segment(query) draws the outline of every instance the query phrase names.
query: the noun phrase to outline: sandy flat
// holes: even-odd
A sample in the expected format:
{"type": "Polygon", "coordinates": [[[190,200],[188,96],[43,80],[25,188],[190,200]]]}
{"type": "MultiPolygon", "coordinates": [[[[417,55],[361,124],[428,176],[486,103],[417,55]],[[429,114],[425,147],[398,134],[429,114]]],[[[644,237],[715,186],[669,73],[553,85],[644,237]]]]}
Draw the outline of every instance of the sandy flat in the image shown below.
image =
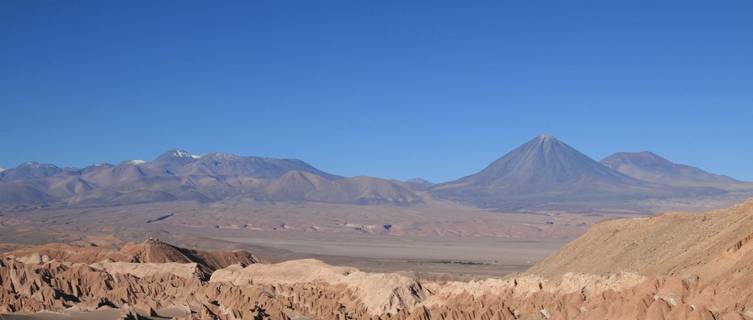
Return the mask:
{"type": "Polygon", "coordinates": [[[446,272],[473,275],[502,275],[525,270],[534,263],[541,260],[564,244],[564,240],[526,240],[480,237],[423,237],[363,235],[323,235],[313,234],[296,236],[271,232],[258,232],[250,236],[218,238],[221,240],[287,251],[297,258],[312,257],[336,264],[353,265],[365,270],[385,272],[392,271],[410,271],[431,273],[446,272]]]}
{"type": "Polygon", "coordinates": [[[557,212],[519,213],[496,212],[444,201],[431,201],[419,206],[343,205],[319,203],[276,203],[241,200],[229,200],[215,203],[175,202],[100,208],[43,209],[6,213],[0,221],[0,243],[21,241],[29,243],[62,242],[94,242],[104,246],[130,241],[140,242],[150,236],[193,248],[216,249],[245,249],[274,261],[307,258],[314,258],[338,265],[352,265],[368,271],[407,271],[423,273],[446,273],[476,276],[497,276],[524,270],[586,230],[588,226],[610,216],[599,213],[570,214],[557,212]]]}

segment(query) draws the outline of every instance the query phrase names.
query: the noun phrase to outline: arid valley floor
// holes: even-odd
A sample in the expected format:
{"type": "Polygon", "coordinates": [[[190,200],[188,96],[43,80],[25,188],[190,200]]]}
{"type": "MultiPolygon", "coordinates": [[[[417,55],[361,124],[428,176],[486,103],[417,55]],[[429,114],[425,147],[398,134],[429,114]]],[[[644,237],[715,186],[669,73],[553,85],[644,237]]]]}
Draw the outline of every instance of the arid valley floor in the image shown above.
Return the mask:
{"type": "Polygon", "coordinates": [[[216,223],[208,228],[196,227],[195,213],[209,208],[190,203],[82,210],[72,209],[3,214],[3,258],[0,262],[0,300],[4,319],[159,319],[163,318],[234,319],[614,319],[753,319],[750,260],[753,247],[753,201],[708,213],[678,213],[617,219],[605,215],[562,214],[523,215],[491,212],[443,203],[432,204],[426,210],[364,207],[361,213],[328,205],[306,206],[306,210],[329,212],[314,226],[291,213],[296,204],[270,204],[259,212],[267,223],[254,223],[236,214],[236,210],[248,210],[250,204],[212,204],[213,215],[203,214],[216,223]],[[426,225],[407,218],[411,213],[423,219],[430,212],[435,223],[426,225]],[[462,210],[468,219],[450,219],[455,210],[462,210]],[[404,210],[402,218],[380,213],[404,210]],[[41,227],[55,220],[55,229],[41,227]],[[558,248],[585,231],[578,239],[558,248]],[[50,242],[70,243],[33,245],[50,242]]]}
{"type": "Polygon", "coordinates": [[[230,201],[208,204],[191,202],[146,204],[121,207],[35,210],[31,212],[4,213],[0,222],[0,241],[33,244],[50,242],[91,243],[101,246],[111,246],[152,237],[185,246],[218,249],[246,249],[270,262],[302,258],[316,258],[332,264],[355,266],[365,270],[378,272],[413,271],[442,276],[472,277],[499,276],[512,272],[523,271],[584,231],[595,222],[610,217],[600,214],[574,214],[562,213],[540,214],[502,213],[447,202],[435,201],[423,206],[415,207],[318,204],[263,203],[243,201],[230,201]]]}

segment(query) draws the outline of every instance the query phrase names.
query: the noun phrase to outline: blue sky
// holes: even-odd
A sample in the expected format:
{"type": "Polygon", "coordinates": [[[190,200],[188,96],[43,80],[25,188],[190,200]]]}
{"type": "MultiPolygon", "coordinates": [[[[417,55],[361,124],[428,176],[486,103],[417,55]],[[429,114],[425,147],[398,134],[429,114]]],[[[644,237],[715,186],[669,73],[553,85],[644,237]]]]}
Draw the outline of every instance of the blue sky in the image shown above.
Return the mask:
{"type": "Polygon", "coordinates": [[[638,1],[253,1],[215,3],[163,1],[0,1],[0,167],[12,167],[28,160],[75,166],[132,159],[150,159],[175,146],[198,154],[214,151],[278,157],[300,158],[324,170],[343,175],[368,175],[401,179],[417,176],[444,182],[476,171],[539,133],[551,133],[597,160],[616,151],[651,150],[672,160],[742,179],[753,180],[753,1],[638,1]]]}

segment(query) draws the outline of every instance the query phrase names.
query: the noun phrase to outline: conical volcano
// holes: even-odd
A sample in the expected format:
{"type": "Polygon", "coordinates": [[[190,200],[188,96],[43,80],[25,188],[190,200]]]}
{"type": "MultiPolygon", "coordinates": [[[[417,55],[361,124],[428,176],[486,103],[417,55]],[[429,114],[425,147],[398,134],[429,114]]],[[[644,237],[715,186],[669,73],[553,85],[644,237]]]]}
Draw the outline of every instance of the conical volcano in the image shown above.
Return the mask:
{"type": "Polygon", "coordinates": [[[632,179],[597,162],[561,141],[549,135],[540,135],[517,148],[491,164],[479,173],[463,178],[457,181],[478,185],[501,187],[510,193],[519,193],[536,192],[556,190],[561,185],[571,185],[580,181],[585,180],[605,182],[611,184],[618,184],[633,183],[632,179]]]}
{"type": "Polygon", "coordinates": [[[535,207],[555,202],[560,202],[604,199],[623,199],[644,197],[650,193],[658,194],[657,186],[629,177],[594,160],[563,142],[550,135],[540,135],[515,149],[492,163],[480,172],[457,180],[435,186],[431,191],[435,196],[472,203],[486,207],[509,208],[522,208],[535,207]]]}

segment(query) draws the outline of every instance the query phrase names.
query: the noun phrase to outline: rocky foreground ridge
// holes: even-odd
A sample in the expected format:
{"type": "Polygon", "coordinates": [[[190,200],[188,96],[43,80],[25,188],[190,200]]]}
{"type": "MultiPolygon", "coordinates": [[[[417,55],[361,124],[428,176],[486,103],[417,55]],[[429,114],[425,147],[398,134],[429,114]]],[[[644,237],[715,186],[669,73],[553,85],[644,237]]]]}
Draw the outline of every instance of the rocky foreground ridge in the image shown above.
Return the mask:
{"type": "MultiPolygon", "coordinates": [[[[328,265],[316,260],[296,260],[273,264],[264,264],[247,261],[224,265],[245,254],[214,253],[227,258],[205,277],[198,261],[159,261],[144,259],[65,261],[72,258],[49,249],[53,246],[20,249],[8,253],[0,261],[0,313],[32,313],[44,310],[66,313],[78,311],[97,312],[114,311],[118,317],[131,319],[166,317],[204,319],[671,319],[753,319],[753,199],[738,206],[701,215],[672,213],[649,218],[612,220],[597,224],[585,234],[527,272],[503,278],[464,282],[441,282],[424,280],[414,275],[398,273],[386,274],[362,272],[354,268],[328,265]]],[[[147,243],[128,247],[132,248],[173,246],[147,243]]],[[[158,250],[149,257],[171,257],[158,250]]]]}

